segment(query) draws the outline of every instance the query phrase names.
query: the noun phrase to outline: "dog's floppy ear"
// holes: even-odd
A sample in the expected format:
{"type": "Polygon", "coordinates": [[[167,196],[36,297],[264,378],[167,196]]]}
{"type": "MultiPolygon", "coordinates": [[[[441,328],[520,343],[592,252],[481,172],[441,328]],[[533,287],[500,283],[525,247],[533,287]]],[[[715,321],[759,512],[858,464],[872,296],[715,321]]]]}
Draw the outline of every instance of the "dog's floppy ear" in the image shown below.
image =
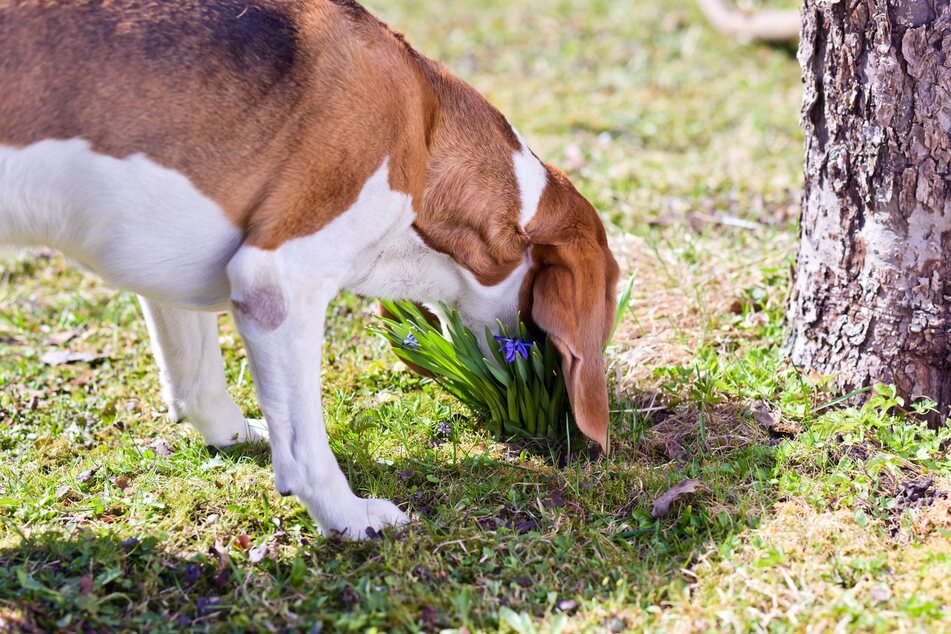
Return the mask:
{"type": "Polygon", "coordinates": [[[549,167],[549,182],[539,206],[539,213],[527,229],[531,240],[533,265],[526,288],[532,323],[549,335],[562,357],[562,367],[570,402],[579,428],[585,435],[599,443],[606,453],[609,449],[609,404],[603,348],[611,332],[616,310],[615,288],[619,272],[617,264],[608,247],[604,228],[594,209],[559,172],[549,167]]]}

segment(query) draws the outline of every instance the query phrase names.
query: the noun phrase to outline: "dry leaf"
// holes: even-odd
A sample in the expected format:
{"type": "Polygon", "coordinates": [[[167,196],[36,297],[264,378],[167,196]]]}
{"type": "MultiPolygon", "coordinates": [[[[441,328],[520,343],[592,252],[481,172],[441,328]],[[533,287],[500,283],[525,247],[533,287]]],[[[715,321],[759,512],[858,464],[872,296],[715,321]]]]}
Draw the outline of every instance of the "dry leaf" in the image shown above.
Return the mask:
{"type": "Polygon", "coordinates": [[[99,469],[92,469],[81,472],[77,477],[76,482],[81,484],[89,481],[98,470],[99,469]]]}
{"type": "Polygon", "coordinates": [[[152,450],[156,456],[165,458],[170,456],[175,452],[173,447],[166,439],[157,439],[148,445],[152,450]]]}
{"type": "Polygon", "coordinates": [[[763,401],[755,401],[751,407],[751,413],[757,423],[768,430],[780,422],[780,416],[777,412],[773,412],[763,401]]]}
{"type": "Polygon", "coordinates": [[[692,493],[702,486],[702,482],[697,479],[687,479],[674,486],[654,501],[651,515],[655,518],[665,517],[669,512],[671,505],[684,494],[692,493]]]}
{"type": "Polygon", "coordinates": [[[68,342],[77,336],[77,331],[63,331],[65,332],[54,333],[47,338],[48,343],[55,346],[61,346],[68,342]]]}
{"type": "Polygon", "coordinates": [[[803,431],[802,427],[795,423],[783,421],[773,427],[768,431],[777,436],[781,436],[794,437],[798,435],[803,431]]]}
{"type": "Polygon", "coordinates": [[[672,460],[678,460],[685,459],[688,455],[686,450],[680,443],[678,439],[669,438],[664,440],[664,450],[667,456],[672,460]]]}
{"type": "Polygon", "coordinates": [[[561,508],[565,506],[567,502],[563,494],[562,490],[553,490],[548,496],[544,503],[547,506],[551,508],[561,508]]]}
{"type": "Polygon", "coordinates": [[[92,363],[106,358],[106,355],[86,352],[81,352],[54,350],[43,354],[41,358],[42,363],[52,366],[56,366],[74,363],[92,363]]]}
{"type": "Polygon", "coordinates": [[[252,541],[250,537],[246,534],[242,534],[234,539],[234,544],[237,549],[241,551],[247,551],[251,547],[252,541]]]}
{"type": "Polygon", "coordinates": [[[772,410],[762,401],[756,401],[751,407],[751,413],[758,424],[767,430],[771,434],[779,436],[795,436],[802,432],[802,428],[798,425],[790,421],[783,421],[779,412],[772,410]]]}

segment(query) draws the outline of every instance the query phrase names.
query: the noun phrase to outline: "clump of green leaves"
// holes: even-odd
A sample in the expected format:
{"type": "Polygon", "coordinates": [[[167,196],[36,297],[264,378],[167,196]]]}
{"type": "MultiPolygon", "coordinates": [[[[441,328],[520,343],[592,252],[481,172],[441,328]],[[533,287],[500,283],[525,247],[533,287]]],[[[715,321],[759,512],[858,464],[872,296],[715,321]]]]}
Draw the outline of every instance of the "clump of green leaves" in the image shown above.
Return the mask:
{"type": "Polygon", "coordinates": [[[519,437],[523,439],[548,443],[568,440],[578,431],[569,405],[558,352],[549,340],[531,341],[524,323],[520,323],[513,337],[500,322],[496,335],[487,326],[484,335],[491,351],[491,359],[486,357],[475,334],[462,323],[458,314],[443,304],[442,309],[447,318],[445,336],[440,327],[430,323],[424,313],[412,302],[383,301],[383,306],[393,318],[381,318],[381,327],[371,328],[389,341],[398,357],[431,373],[436,382],[470,408],[490,433],[499,438],[519,437]]]}

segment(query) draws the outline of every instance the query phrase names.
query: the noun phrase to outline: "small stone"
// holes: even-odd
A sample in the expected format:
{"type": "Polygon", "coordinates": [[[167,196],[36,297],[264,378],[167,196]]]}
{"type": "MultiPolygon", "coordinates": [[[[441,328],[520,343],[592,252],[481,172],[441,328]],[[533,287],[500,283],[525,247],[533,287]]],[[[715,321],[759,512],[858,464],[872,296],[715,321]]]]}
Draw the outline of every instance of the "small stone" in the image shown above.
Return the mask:
{"type": "Polygon", "coordinates": [[[892,596],[892,591],[887,585],[878,585],[872,589],[870,594],[872,599],[877,603],[882,603],[888,601],[892,596]]]}
{"type": "Polygon", "coordinates": [[[559,611],[570,614],[577,610],[578,606],[578,601],[571,599],[562,599],[557,602],[556,606],[559,611]]]}

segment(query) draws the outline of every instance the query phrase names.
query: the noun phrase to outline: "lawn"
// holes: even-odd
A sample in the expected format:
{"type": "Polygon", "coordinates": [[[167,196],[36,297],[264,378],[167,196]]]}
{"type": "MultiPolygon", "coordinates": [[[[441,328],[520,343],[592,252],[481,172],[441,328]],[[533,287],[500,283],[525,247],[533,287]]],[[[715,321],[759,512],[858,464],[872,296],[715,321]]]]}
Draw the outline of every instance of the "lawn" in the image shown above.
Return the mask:
{"type": "MultiPolygon", "coordinates": [[[[433,384],[410,373],[366,327],[373,322],[373,302],[344,295],[329,309],[324,374],[326,416],[333,448],[357,493],[392,499],[414,516],[413,524],[373,542],[350,543],[320,538],[300,504],[275,492],[267,449],[258,446],[211,453],[192,428],[166,420],[140,308],[133,296],[111,291],[49,252],[0,255],[0,631],[466,631],[547,632],[948,631],[951,627],[951,432],[923,429],[887,387],[877,387],[865,407],[845,407],[817,376],[801,376],[784,360],[784,306],[795,250],[802,153],[798,123],[799,75],[794,49],[735,43],[710,31],[690,1],[625,2],[601,0],[430,2],[372,0],[366,4],[426,53],[444,62],[498,105],[541,157],[562,166],[603,214],[625,276],[637,280],[625,320],[608,350],[613,409],[611,457],[537,455],[490,439],[466,410],[433,384]],[[701,482],[658,519],[650,514],[656,498],[687,478],[701,482]],[[50,350],[92,355],[54,366],[50,350]]],[[[220,317],[231,390],[249,417],[260,417],[242,347],[229,316],[220,317]]]]}

